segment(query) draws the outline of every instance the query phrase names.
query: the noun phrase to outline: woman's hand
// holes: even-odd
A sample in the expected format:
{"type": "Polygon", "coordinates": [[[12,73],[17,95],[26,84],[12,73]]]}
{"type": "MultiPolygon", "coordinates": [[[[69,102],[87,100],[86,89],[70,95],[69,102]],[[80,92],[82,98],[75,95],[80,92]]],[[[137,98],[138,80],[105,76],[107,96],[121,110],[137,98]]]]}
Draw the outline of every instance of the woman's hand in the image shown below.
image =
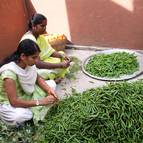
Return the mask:
{"type": "Polygon", "coordinates": [[[49,88],[47,92],[49,97],[50,95],[54,96],[57,100],[58,98],[58,97],[55,92],[52,88],[49,88]]]}
{"type": "Polygon", "coordinates": [[[71,60],[67,55],[63,54],[61,54],[61,58],[64,60],[71,61],[71,60]]]}
{"type": "Polygon", "coordinates": [[[62,68],[66,68],[70,66],[70,62],[72,61],[68,60],[64,60],[64,61],[60,63],[61,67],[62,68]]]}
{"type": "Polygon", "coordinates": [[[59,100],[52,95],[48,95],[48,96],[40,100],[39,99],[39,104],[42,105],[48,105],[53,104],[59,100]]]}
{"type": "Polygon", "coordinates": [[[46,95],[51,95],[58,99],[58,97],[55,92],[45,81],[45,80],[38,75],[37,80],[38,85],[48,94],[46,95]]]}

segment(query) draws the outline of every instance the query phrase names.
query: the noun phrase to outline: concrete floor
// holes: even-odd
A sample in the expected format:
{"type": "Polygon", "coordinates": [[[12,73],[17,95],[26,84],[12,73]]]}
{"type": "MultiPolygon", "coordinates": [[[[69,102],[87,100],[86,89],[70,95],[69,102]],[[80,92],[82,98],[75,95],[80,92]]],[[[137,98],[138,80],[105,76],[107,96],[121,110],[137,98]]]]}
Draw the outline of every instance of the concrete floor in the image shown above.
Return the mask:
{"type": "MultiPolygon", "coordinates": [[[[80,71],[78,71],[75,75],[76,78],[74,79],[69,79],[65,78],[61,83],[57,85],[57,89],[56,91],[58,95],[61,99],[67,96],[70,96],[72,92],[73,88],[76,92],[82,92],[88,89],[100,87],[105,85],[110,82],[98,80],[90,77],[85,74],[81,69],[80,71]]],[[[80,49],[75,49],[71,48],[73,49],[67,49],[66,51],[67,55],[71,56],[75,56],[76,57],[82,62],[88,57],[93,54],[95,54],[96,50],[94,49],[95,50],[87,49],[82,50],[80,49]]],[[[129,80],[129,82],[132,81],[131,82],[139,79],[143,79],[143,75],[141,75],[131,80],[129,80]]]]}

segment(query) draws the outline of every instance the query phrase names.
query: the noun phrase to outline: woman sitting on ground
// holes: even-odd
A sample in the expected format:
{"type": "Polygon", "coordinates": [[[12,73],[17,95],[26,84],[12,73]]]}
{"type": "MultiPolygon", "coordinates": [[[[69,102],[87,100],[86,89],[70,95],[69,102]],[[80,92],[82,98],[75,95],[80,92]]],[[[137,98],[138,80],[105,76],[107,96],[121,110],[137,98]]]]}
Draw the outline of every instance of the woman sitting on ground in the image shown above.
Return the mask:
{"type": "Polygon", "coordinates": [[[51,47],[51,46],[46,39],[44,35],[41,35],[45,33],[46,33],[47,19],[44,15],[40,14],[34,14],[32,18],[29,23],[29,31],[22,36],[21,41],[25,39],[30,39],[37,43],[41,51],[40,54],[40,59],[36,62],[36,66],[40,69],[42,69],[43,70],[39,70],[39,74],[45,79],[49,79],[64,78],[65,74],[68,72],[68,68],[70,65],[70,60],[65,54],[58,52],[51,47]],[[52,70],[49,70],[50,69],[52,70]]]}
{"type": "Polygon", "coordinates": [[[40,120],[43,120],[47,112],[49,107],[46,105],[50,105],[58,101],[58,98],[54,91],[56,86],[56,83],[52,80],[46,81],[37,74],[37,69],[35,65],[36,61],[37,60],[39,56],[40,50],[37,44],[31,40],[27,39],[20,42],[18,47],[16,51],[2,62],[0,70],[0,119],[9,125],[15,125],[17,126],[24,122],[32,119],[36,122],[40,120]]]}

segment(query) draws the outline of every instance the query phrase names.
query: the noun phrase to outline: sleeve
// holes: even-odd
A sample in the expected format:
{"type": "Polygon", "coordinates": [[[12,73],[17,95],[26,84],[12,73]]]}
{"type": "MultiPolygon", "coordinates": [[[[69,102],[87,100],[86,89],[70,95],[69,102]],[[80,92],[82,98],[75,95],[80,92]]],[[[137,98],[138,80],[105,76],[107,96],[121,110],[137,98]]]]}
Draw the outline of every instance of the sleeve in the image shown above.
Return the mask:
{"type": "Polygon", "coordinates": [[[55,50],[55,48],[54,50],[43,35],[40,35],[38,39],[37,38],[37,43],[41,51],[40,54],[40,58],[41,60],[45,60],[52,55],[55,50]]]}
{"type": "Polygon", "coordinates": [[[1,76],[2,80],[6,79],[4,78],[9,78],[15,80],[16,82],[17,77],[15,73],[9,70],[7,70],[3,72],[2,71],[1,76]]]}

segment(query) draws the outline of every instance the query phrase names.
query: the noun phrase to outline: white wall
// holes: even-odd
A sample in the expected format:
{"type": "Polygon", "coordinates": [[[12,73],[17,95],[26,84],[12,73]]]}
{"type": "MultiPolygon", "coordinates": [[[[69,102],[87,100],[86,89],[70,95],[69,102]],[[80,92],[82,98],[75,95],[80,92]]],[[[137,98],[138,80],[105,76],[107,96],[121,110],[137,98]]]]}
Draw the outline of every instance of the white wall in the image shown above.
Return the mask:
{"type": "Polygon", "coordinates": [[[42,13],[43,14],[47,17],[48,21],[47,27],[47,31],[49,34],[54,33],[60,33],[64,34],[69,38],[67,39],[71,40],[70,36],[68,20],[67,13],[66,9],[65,0],[31,0],[32,3],[38,13],[42,13]]]}

